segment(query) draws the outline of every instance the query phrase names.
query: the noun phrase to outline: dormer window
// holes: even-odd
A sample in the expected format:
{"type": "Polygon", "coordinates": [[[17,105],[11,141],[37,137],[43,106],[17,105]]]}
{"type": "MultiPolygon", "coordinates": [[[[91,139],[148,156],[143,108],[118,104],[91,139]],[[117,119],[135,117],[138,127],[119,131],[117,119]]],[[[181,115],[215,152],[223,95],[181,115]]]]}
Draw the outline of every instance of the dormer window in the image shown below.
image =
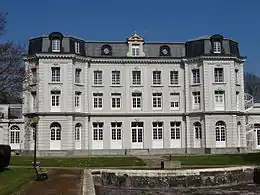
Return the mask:
{"type": "Polygon", "coordinates": [[[138,44],[133,44],[132,47],[132,56],[139,56],[140,54],[140,45],[138,44]]]}
{"type": "Polygon", "coordinates": [[[59,39],[56,39],[52,40],[52,52],[60,52],[60,40],[59,39]]]}
{"type": "Polygon", "coordinates": [[[127,39],[128,44],[129,48],[127,55],[127,56],[132,57],[144,57],[145,55],[144,50],[143,52],[144,48],[144,39],[136,33],[134,35],[127,39]]]}
{"type": "Polygon", "coordinates": [[[80,43],[79,42],[75,42],[74,44],[75,48],[75,53],[78,54],[80,53],[80,43]]]}
{"type": "Polygon", "coordinates": [[[216,53],[221,53],[221,42],[217,41],[216,41],[214,42],[213,43],[213,52],[216,53]]]}

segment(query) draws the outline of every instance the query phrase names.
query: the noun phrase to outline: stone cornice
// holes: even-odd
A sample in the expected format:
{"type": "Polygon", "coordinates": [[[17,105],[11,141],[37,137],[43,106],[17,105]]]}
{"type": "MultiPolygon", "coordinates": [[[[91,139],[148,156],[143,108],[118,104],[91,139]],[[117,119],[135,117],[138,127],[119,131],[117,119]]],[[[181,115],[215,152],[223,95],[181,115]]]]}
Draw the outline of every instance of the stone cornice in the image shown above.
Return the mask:
{"type": "Polygon", "coordinates": [[[196,62],[194,61],[198,62],[198,61],[202,62],[203,60],[214,61],[228,61],[232,60],[237,62],[239,63],[243,63],[247,60],[246,59],[241,57],[242,58],[240,58],[233,56],[201,56],[199,57],[191,58],[187,58],[183,59],[183,61],[188,63],[191,62],[196,62]]]}

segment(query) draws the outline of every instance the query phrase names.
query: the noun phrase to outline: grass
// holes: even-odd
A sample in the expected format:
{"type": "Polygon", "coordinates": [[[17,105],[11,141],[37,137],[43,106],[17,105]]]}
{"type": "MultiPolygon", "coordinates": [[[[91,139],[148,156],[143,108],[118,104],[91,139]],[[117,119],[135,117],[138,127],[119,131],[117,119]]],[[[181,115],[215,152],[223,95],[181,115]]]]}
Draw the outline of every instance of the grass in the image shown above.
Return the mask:
{"type": "Polygon", "coordinates": [[[180,156],[170,156],[169,159],[173,161],[181,161],[182,165],[260,165],[260,153],[250,153],[246,154],[233,154],[213,155],[200,155],[180,156]]]}
{"type": "MultiPolygon", "coordinates": [[[[133,166],[142,166],[146,164],[140,159],[135,157],[90,157],[86,158],[66,157],[39,157],[36,161],[40,162],[42,167],[112,167],[133,166]]],[[[32,166],[33,158],[33,157],[16,156],[12,156],[11,159],[10,165],[13,166],[32,166]]]]}
{"type": "Polygon", "coordinates": [[[35,175],[35,173],[33,169],[23,168],[13,168],[9,169],[5,169],[5,171],[4,172],[0,172],[0,195],[9,195],[17,191],[24,185],[34,179],[35,175]]]}

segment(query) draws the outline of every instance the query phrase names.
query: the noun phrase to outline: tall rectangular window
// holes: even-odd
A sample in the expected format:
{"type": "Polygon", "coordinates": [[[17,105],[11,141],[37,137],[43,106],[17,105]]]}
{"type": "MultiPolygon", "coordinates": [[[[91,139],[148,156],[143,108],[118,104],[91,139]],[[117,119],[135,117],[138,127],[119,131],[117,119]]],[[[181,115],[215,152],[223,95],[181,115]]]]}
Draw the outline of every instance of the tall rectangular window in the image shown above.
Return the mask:
{"type": "Polygon", "coordinates": [[[94,93],[93,96],[93,107],[97,109],[101,109],[103,107],[102,103],[103,105],[103,94],[101,93],[94,93]]]}
{"type": "Polygon", "coordinates": [[[216,41],[214,42],[213,43],[213,52],[216,53],[221,53],[221,42],[217,41],[216,41]]]}
{"type": "Polygon", "coordinates": [[[132,47],[132,56],[139,56],[140,54],[140,45],[138,44],[133,44],[132,47]]]}
{"type": "Polygon", "coordinates": [[[122,126],[122,122],[111,122],[111,130],[112,140],[121,140],[122,138],[122,128],[121,130],[122,126]]]}
{"type": "Polygon", "coordinates": [[[200,107],[201,97],[200,96],[200,92],[196,91],[198,92],[194,92],[192,93],[193,95],[193,109],[199,109],[200,107]]]}
{"type": "Polygon", "coordinates": [[[121,105],[121,94],[119,93],[112,93],[111,96],[112,97],[111,100],[111,105],[112,109],[120,109],[121,105]]]}
{"type": "Polygon", "coordinates": [[[170,71],[170,84],[173,85],[178,85],[179,83],[179,72],[177,71],[170,71]]]}
{"type": "Polygon", "coordinates": [[[215,91],[215,110],[224,110],[225,108],[225,99],[224,95],[225,97],[224,91],[215,91]]]}
{"type": "Polygon", "coordinates": [[[235,69],[235,83],[238,84],[239,82],[239,70],[237,69],[235,69]]]}
{"type": "Polygon", "coordinates": [[[173,110],[179,110],[180,108],[180,94],[178,93],[170,93],[170,109],[173,110]]]}
{"type": "Polygon", "coordinates": [[[32,103],[32,109],[35,110],[37,106],[37,102],[36,99],[37,101],[36,96],[36,92],[34,91],[32,92],[31,93],[32,97],[32,101],[33,105],[32,103]]]}
{"type": "Polygon", "coordinates": [[[215,68],[214,71],[214,75],[215,81],[216,83],[223,82],[224,82],[224,72],[223,68],[215,68]]]}
{"type": "Polygon", "coordinates": [[[52,78],[51,76],[52,80],[50,81],[55,82],[60,82],[61,78],[60,80],[60,67],[53,67],[51,68],[51,72],[52,76],[51,74],[52,78]]]}
{"type": "Polygon", "coordinates": [[[98,141],[98,140],[101,141],[103,140],[103,124],[105,123],[101,122],[93,122],[93,140],[98,141]]]}
{"type": "Polygon", "coordinates": [[[181,137],[181,122],[170,122],[170,127],[171,139],[180,139],[181,137]]]}
{"type": "Polygon", "coordinates": [[[60,40],[59,39],[56,39],[52,40],[52,52],[60,52],[60,40]]]}
{"type": "Polygon", "coordinates": [[[135,109],[141,109],[141,104],[142,94],[140,93],[132,93],[132,108],[135,109]]]}
{"type": "Polygon", "coordinates": [[[82,70],[78,68],[76,68],[75,71],[75,83],[81,83],[81,74],[82,70]]]}
{"type": "Polygon", "coordinates": [[[162,93],[153,93],[152,101],[153,100],[152,102],[153,106],[154,109],[161,109],[162,107],[162,93]]]}
{"type": "Polygon", "coordinates": [[[194,69],[192,70],[193,80],[193,84],[199,84],[200,82],[200,73],[199,69],[194,69]]]}
{"type": "Polygon", "coordinates": [[[142,143],[143,141],[143,122],[131,122],[132,139],[132,143],[142,143]]]}
{"type": "Polygon", "coordinates": [[[161,83],[161,71],[153,71],[152,80],[153,78],[153,85],[160,85],[161,83]]]}
{"type": "Polygon", "coordinates": [[[98,71],[94,71],[94,85],[102,85],[102,71],[96,70],[98,71]]]}
{"type": "Polygon", "coordinates": [[[112,71],[112,85],[119,85],[120,83],[120,71],[112,71]]]}
{"type": "Polygon", "coordinates": [[[141,85],[141,71],[132,71],[132,81],[133,85],[141,85]]]}
{"type": "Polygon", "coordinates": [[[59,91],[51,91],[51,106],[54,107],[59,107],[60,105],[60,96],[61,92],[59,91]]]}
{"type": "Polygon", "coordinates": [[[80,53],[80,43],[79,42],[75,42],[75,53],[78,54],[80,53]]]}
{"type": "Polygon", "coordinates": [[[163,138],[163,122],[154,122],[152,123],[153,127],[153,140],[162,140],[163,138]]]}
{"type": "Polygon", "coordinates": [[[81,104],[81,92],[75,92],[75,108],[80,108],[81,104]]]}

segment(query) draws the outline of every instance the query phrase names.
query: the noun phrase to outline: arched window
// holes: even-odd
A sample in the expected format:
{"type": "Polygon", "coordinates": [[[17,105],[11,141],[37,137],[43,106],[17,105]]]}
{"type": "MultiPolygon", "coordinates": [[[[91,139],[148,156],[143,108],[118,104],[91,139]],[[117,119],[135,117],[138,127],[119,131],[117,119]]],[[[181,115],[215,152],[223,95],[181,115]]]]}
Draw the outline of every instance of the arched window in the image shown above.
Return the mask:
{"type": "Polygon", "coordinates": [[[59,123],[55,122],[53,122],[50,127],[51,135],[51,140],[54,141],[61,140],[61,125],[59,123]]]}
{"type": "Polygon", "coordinates": [[[60,45],[60,40],[58,39],[53,39],[52,42],[52,52],[60,52],[60,47],[61,43],[60,45]]]}
{"type": "Polygon", "coordinates": [[[13,144],[19,144],[20,142],[20,129],[17,125],[13,125],[10,129],[10,143],[13,144]]]}
{"type": "Polygon", "coordinates": [[[202,132],[201,123],[200,122],[196,122],[192,125],[194,126],[195,139],[201,139],[202,137],[202,132]]]}
{"type": "Polygon", "coordinates": [[[78,122],[75,126],[75,139],[76,141],[80,141],[81,133],[82,125],[79,123],[78,122]]]}
{"type": "Polygon", "coordinates": [[[226,141],[226,124],[222,121],[218,121],[216,124],[215,128],[216,132],[216,141],[221,141],[219,142],[223,141],[226,141]]]}

